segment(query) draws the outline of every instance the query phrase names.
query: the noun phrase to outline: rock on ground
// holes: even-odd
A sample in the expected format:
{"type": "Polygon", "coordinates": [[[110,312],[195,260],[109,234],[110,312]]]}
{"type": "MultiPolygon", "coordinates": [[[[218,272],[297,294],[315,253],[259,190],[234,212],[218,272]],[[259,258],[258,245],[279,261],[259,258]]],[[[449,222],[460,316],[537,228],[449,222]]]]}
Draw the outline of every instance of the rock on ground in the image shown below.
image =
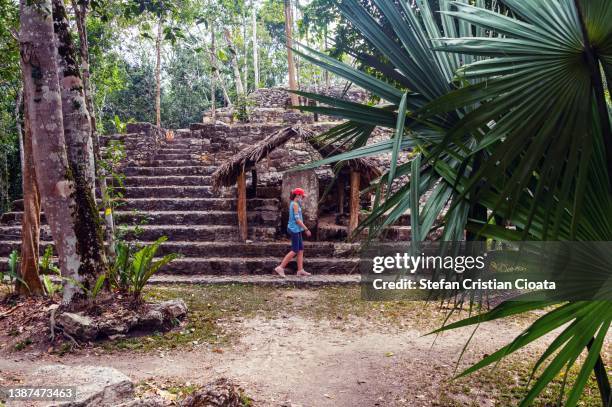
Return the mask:
{"type": "Polygon", "coordinates": [[[113,406],[127,401],[134,397],[134,385],[130,378],[121,372],[113,368],[107,367],[79,365],[75,366],[59,365],[49,365],[41,367],[34,372],[31,385],[73,387],[77,389],[76,399],[68,402],[54,402],[42,404],[48,406],[81,407],[113,406]]]}
{"type": "Polygon", "coordinates": [[[123,309],[118,312],[114,310],[95,317],[88,316],[81,313],[62,312],[55,317],[55,322],[66,333],[78,341],[90,341],[98,338],[111,337],[118,335],[124,335],[133,330],[157,331],[171,328],[177,319],[183,318],[187,313],[187,307],[183,300],[176,299],[153,304],[146,304],[142,310],[123,309]]]}

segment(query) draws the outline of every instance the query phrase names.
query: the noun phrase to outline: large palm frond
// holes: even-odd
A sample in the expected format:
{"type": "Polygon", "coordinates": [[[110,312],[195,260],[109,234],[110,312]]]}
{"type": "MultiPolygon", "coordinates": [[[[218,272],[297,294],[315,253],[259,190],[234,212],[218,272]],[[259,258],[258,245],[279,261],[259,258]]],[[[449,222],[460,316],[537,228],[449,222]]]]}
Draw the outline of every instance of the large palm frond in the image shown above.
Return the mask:
{"type": "MultiPolygon", "coordinates": [[[[302,110],[340,117],[349,121],[321,135],[323,141],[352,147],[349,153],[311,164],[310,167],[365,155],[389,153],[391,157],[390,169],[373,188],[378,190],[383,185],[387,186],[386,199],[381,199],[369,217],[361,224],[356,233],[369,226],[371,235],[378,234],[407,211],[413,214],[423,213],[419,216],[411,216],[412,222],[421,225],[413,236],[413,240],[422,240],[428,235],[436,220],[456,194],[452,184],[448,184],[432,165],[425,164],[419,168],[398,164],[398,158],[404,151],[416,148],[432,157],[436,147],[470,107],[463,107],[455,111],[429,115],[425,121],[414,114],[455,88],[455,72],[464,61],[455,54],[432,51],[433,47],[443,44],[437,39],[445,35],[469,36],[484,31],[470,23],[457,24],[453,16],[443,16],[438,24],[428,1],[418,1],[418,10],[403,0],[397,4],[383,0],[373,1],[390,23],[394,37],[389,36],[376,18],[370,15],[359,2],[350,0],[339,3],[342,12],[377,50],[385,56],[385,61],[368,59],[370,69],[379,72],[394,71],[393,80],[386,82],[303,45],[297,47],[296,51],[305,59],[333,72],[368,90],[383,101],[376,106],[353,103],[330,97],[303,92],[297,92],[306,97],[321,102],[324,106],[302,106],[302,110]],[[394,129],[394,135],[390,140],[373,145],[366,145],[373,129],[378,126],[394,129]],[[391,189],[391,185],[399,177],[409,175],[413,171],[419,171],[419,185],[411,190],[410,186],[391,189]],[[422,209],[418,206],[422,195],[428,197],[422,209]],[[380,215],[385,215],[384,221],[379,223],[380,215]]],[[[472,173],[471,165],[460,166],[464,159],[473,160],[465,148],[473,137],[468,134],[458,139],[454,149],[441,152],[436,157],[452,169],[472,173]]],[[[466,202],[457,201],[446,217],[450,227],[445,228],[445,240],[463,240],[468,208],[466,202]]],[[[451,1],[441,0],[441,10],[450,10],[451,1]]],[[[481,57],[467,57],[470,62],[481,57]]],[[[477,2],[484,6],[484,1],[477,2]]]]}
{"type": "MultiPolygon", "coordinates": [[[[396,37],[390,38],[375,19],[354,1],[346,0],[340,4],[345,15],[386,59],[370,65],[373,70],[399,72],[390,84],[349,68],[337,61],[304,47],[300,52],[306,58],[362,86],[389,103],[358,112],[369,119],[358,120],[354,107],[318,98],[329,107],[318,107],[320,112],[346,118],[350,121],[329,140],[336,142],[350,140],[357,122],[395,128],[393,139],[372,145],[363,145],[364,132],[352,151],[313,165],[384,152],[392,153],[392,166],[378,184],[389,184],[402,175],[411,175],[411,181],[386,197],[361,226],[389,225],[408,209],[413,215],[413,240],[423,240],[432,225],[431,221],[451,200],[452,204],[445,218],[445,240],[461,240],[465,226],[477,233],[500,240],[559,240],[612,241],[612,138],[609,109],[603,97],[612,75],[612,3],[604,0],[505,0],[510,13],[503,14],[463,1],[440,1],[441,17],[436,19],[427,1],[416,1],[418,11],[402,0],[397,9],[393,2],[373,1],[392,26],[396,37]],[[482,219],[469,219],[470,205],[484,205],[491,217],[496,215],[508,221],[497,225],[482,219]],[[396,165],[399,150],[417,147],[420,155],[413,163],[396,165]],[[419,207],[420,194],[431,191],[425,206],[419,207]]],[[[610,403],[610,385],[599,353],[612,319],[610,303],[576,302],[560,306],[542,316],[512,343],[466,371],[468,373],[497,360],[565,324],[569,324],[551,344],[534,367],[544,369],[521,403],[528,406],[554,377],[577,361],[584,349],[589,348],[565,405],[575,406],[591,371],[595,371],[604,403],[610,403]]],[[[487,313],[445,326],[442,330],[478,323],[554,304],[510,301],[487,313]]]]}
{"type": "MultiPolygon", "coordinates": [[[[602,14],[612,19],[612,3],[596,0],[581,2],[584,13],[571,0],[528,2],[509,0],[505,3],[522,19],[513,19],[488,10],[453,1],[456,11],[444,13],[500,34],[500,36],[469,38],[443,38],[438,49],[488,57],[463,67],[458,72],[462,77],[485,81],[450,93],[426,107],[431,114],[479,104],[477,108],[465,115],[445,137],[442,147],[458,142],[466,132],[478,135],[476,130],[487,127],[472,154],[485,150],[490,152],[490,156],[471,177],[465,192],[478,195],[492,189],[498,197],[491,207],[496,213],[505,205],[504,216],[511,216],[514,206],[529,189],[539,204],[533,206],[531,215],[545,207],[551,214],[542,238],[553,240],[563,237],[558,234],[565,209],[569,207],[573,214],[569,238],[576,238],[585,189],[593,177],[589,167],[595,143],[602,142],[605,154],[604,165],[596,170],[598,176],[610,179],[612,160],[612,137],[609,114],[604,97],[604,81],[600,70],[609,71],[612,54],[612,25],[599,22],[602,14]],[[584,20],[587,16],[598,16],[594,21],[584,20]],[[558,186],[559,194],[552,193],[558,186]]],[[[602,236],[597,240],[612,240],[612,235],[602,236]]],[[[527,236],[530,223],[524,227],[527,236]]]]}

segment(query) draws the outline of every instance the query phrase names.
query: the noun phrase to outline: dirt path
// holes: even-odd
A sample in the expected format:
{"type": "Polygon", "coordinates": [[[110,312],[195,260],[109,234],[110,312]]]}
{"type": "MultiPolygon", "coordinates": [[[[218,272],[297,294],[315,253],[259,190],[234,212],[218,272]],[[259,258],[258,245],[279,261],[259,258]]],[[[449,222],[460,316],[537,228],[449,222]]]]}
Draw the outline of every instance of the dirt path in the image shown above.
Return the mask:
{"type": "MultiPolygon", "coordinates": [[[[222,321],[223,327],[241,333],[232,344],[217,347],[204,343],[194,343],[176,350],[157,350],[150,352],[115,351],[107,354],[95,348],[60,357],[47,354],[17,353],[0,358],[0,376],[13,375],[27,380],[28,374],[40,365],[54,363],[113,366],[139,382],[159,383],[168,380],[189,385],[203,384],[222,376],[237,381],[259,406],[305,406],[492,406],[496,403],[495,385],[485,381],[468,387],[450,383],[457,358],[471,333],[471,329],[454,330],[437,337],[423,335],[426,331],[413,328],[419,321],[408,321],[396,325],[384,324],[368,315],[339,315],[335,318],[315,318],[308,314],[282,312],[277,316],[258,315],[222,321]]],[[[497,349],[519,334],[528,320],[494,322],[481,325],[464,356],[462,367],[497,349]]],[[[289,290],[283,292],[298,302],[293,305],[308,306],[321,299],[315,290],[289,290]]],[[[531,351],[540,349],[545,343],[539,342],[531,351]]],[[[506,374],[502,380],[513,379],[506,374]]]]}

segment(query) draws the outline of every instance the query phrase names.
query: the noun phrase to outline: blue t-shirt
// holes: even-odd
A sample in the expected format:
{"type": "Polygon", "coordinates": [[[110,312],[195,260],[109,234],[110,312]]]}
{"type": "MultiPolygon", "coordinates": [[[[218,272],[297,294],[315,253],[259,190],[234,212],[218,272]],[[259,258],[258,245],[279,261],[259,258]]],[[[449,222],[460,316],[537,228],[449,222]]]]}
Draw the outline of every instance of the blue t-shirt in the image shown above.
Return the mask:
{"type": "Polygon", "coordinates": [[[297,220],[303,221],[301,204],[297,201],[291,201],[289,204],[289,217],[288,224],[287,228],[289,232],[294,233],[298,233],[304,231],[304,228],[297,224],[297,220]],[[296,202],[298,206],[298,212],[296,216],[293,206],[296,202]]]}

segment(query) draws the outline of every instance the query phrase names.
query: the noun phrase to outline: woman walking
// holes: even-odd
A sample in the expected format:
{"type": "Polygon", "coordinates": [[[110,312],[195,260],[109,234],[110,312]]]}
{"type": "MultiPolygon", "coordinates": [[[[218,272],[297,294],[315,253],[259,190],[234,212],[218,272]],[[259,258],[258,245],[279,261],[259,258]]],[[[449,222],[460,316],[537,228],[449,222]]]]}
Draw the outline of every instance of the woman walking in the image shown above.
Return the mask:
{"type": "Polygon", "coordinates": [[[273,270],[282,277],[285,277],[285,269],[289,262],[297,255],[297,276],[309,276],[310,274],[304,270],[303,263],[304,250],[302,233],[305,233],[307,237],[311,237],[311,231],[303,224],[302,209],[302,201],[306,192],[301,188],[296,188],[290,193],[289,216],[287,230],[291,237],[291,250],[284,257],[280,265],[273,270]]]}

